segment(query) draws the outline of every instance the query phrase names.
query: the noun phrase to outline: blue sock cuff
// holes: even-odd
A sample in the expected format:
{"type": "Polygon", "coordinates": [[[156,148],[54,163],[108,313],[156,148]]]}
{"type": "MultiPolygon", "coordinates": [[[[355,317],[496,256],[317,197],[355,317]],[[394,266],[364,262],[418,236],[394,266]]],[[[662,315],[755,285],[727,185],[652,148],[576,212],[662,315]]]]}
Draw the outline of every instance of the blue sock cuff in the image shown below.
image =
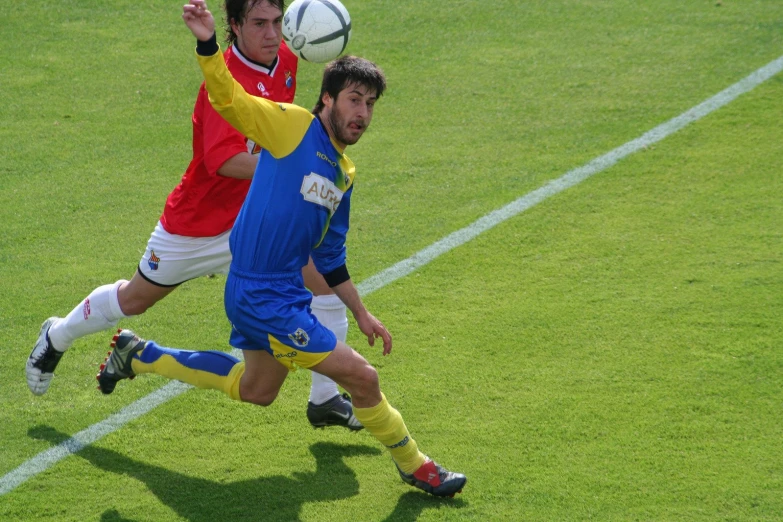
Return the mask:
{"type": "Polygon", "coordinates": [[[209,372],[221,376],[227,376],[231,370],[240,360],[226,353],[218,351],[200,351],[184,350],[173,348],[162,347],[153,341],[148,341],[138,358],[142,363],[151,364],[158,360],[164,355],[168,355],[172,357],[181,365],[191,369],[209,372]]]}

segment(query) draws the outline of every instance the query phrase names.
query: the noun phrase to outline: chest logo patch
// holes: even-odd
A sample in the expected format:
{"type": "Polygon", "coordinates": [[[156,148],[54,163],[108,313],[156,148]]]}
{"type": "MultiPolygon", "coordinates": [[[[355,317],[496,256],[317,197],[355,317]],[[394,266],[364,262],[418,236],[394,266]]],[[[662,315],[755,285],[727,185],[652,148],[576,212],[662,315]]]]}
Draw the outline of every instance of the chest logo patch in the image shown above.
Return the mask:
{"type": "Polygon", "coordinates": [[[332,181],[320,175],[311,173],[304,177],[300,191],[306,201],[326,207],[332,213],[336,211],[340,203],[344,193],[339,189],[335,185],[332,181]]]}
{"type": "Polygon", "coordinates": [[[263,97],[267,98],[269,97],[269,93],[263,83],[259,81],[257,85],[257,87],[259,91],[263,97]]]}

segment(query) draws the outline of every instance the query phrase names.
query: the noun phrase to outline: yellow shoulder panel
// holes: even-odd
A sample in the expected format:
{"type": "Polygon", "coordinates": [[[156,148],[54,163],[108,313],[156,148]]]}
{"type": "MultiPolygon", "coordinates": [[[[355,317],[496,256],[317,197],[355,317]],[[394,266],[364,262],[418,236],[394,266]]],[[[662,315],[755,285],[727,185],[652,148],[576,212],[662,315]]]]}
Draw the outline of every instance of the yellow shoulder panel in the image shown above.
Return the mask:
{"type": "Polygon", "coordinates": [[[273,102],[262,98],[249,95],[231,75],[225,64],[222,51],[210,56],[197,56],[205,79],[210,102],[217,112],[241,133],[266,149],[277,159],[286,156],[296,149],[307,131],[314,117],[309,111],[297,105],[273,102]]]}

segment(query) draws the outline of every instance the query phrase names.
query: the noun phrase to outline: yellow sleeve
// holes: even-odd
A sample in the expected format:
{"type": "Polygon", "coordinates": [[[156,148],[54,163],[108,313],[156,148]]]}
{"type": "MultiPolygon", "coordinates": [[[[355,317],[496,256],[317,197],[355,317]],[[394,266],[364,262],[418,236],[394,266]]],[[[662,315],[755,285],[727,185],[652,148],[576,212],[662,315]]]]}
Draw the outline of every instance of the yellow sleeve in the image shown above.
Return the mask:
{"type": "Polygon", "coordinates": [[[266,99],[249,95],[244,89],[232,76],[225,63],[222,52],[218,52],[211,56],[197,55],[205,80],[210,102],[217,112],[243,135],[265,148],[276,158],[287,156],[298,146],[314,118],[310,112],[297,105],[273,102],[266,99]]]}

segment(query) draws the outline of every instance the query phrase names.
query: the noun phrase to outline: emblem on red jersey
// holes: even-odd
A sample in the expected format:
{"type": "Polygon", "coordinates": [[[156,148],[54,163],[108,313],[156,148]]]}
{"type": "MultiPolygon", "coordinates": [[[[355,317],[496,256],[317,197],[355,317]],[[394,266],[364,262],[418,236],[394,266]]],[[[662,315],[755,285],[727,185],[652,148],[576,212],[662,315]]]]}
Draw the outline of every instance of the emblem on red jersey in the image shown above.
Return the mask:
{"type": "Polygon", "coordinates": [[[151,270],[157,270],[159,266],[160,259],[159,257],[155,255],[154,250],[152,250],[148,261],[149,266],[151,270]]]}
{"type": "Polygon", "coordinates": [[[285,73],[285,83],[286,87],[290,89],[292,87],[293,83],[293,78],[291,72],[292,71],[286,70],[285,73]]]}
{"type": "Polygon", "coordinates": [[[257,87],[261,94],[265,97],[269,97],[269,94],[266,88],[263,83],[259,81],[257,85],[257,87]]]}

